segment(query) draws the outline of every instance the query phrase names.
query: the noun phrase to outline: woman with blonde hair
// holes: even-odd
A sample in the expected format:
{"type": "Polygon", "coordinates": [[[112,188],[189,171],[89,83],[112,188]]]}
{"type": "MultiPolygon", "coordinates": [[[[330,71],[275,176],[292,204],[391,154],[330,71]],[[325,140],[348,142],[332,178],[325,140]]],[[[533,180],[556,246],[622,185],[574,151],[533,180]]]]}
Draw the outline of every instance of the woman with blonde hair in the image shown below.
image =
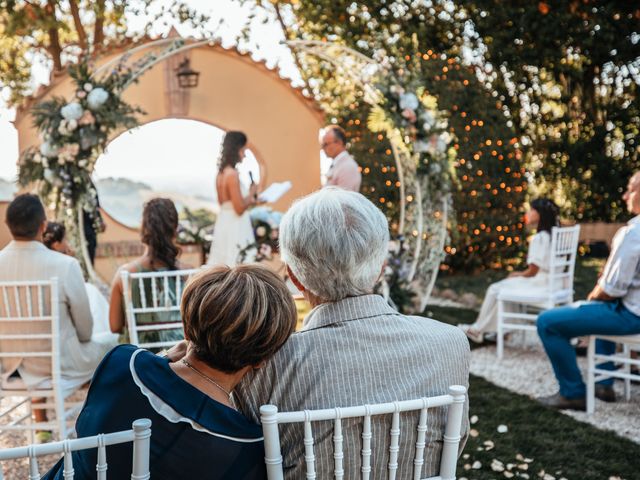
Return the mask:
{"type": "MultiPolygon", "coordinates": [[[[296,324],[295,304],[283,280],[268,269],[259,265],[241,265],[235,267],[217,266],[200,272],[186,285],[181,304],[181,311],[188,348],[186,356],[176,363],[169,363],[168,359],[131,345],[119,345],[105,357],[93,378],[84,407],[76,423],[76,431],[80,437],[129,429],[133,419],[148,418],[152,420],[151,454],[150,458],[151,478],[158,480],[204,479],[213,480],[266,480],[261,426],[251,422],[235,409],[233,390],[247,373],[260,367],[280,349],[293,331],[296,324]]],[[[129,478],[132,466],[132,451],[129,444],[108,447],[109,477],[118,479],[129,478]]],[[[96,450],[73,452],[74,477],[79,480],[95,478],[96,450]]],[[[63,459],[43,478],[61,480],[63,459]]]]}

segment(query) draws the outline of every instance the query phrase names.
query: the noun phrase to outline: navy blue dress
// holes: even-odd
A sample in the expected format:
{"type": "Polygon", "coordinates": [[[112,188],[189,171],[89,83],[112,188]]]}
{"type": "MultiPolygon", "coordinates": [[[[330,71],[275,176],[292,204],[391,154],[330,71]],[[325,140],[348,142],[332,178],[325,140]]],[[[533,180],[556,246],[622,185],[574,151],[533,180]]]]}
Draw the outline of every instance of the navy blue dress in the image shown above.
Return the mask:
{"type": "MultiPolygon", "coordinates": [[[[266,476],[261,428],[236,411],[212,399],[179,377],[171,370],[168,360],[145,350],[136,353],[137,347],[130,345],[120,345],[107,354],[95,372],[84,407],[76,423],[77,437],[82,437],[130,429],[133,420],[148,417],[152,422],[150,461],[151,478],[155,480],[203,479],[214,480],[232,479],[265,480],[266,476]],[[174,410],[177,415],[191,420],[207,431],[196,430],[186,421],[173,422],[157,412],[136,381],[174,410]]],[[[130,479],[132,465],[132,443],[107,447],[108,479],[130,479]]],[[[96,479],[97,449],[74,452],[75,479],[81,480],[96,479]]],[[[62,480],[62,459],[42,480],[62,480]]]]}

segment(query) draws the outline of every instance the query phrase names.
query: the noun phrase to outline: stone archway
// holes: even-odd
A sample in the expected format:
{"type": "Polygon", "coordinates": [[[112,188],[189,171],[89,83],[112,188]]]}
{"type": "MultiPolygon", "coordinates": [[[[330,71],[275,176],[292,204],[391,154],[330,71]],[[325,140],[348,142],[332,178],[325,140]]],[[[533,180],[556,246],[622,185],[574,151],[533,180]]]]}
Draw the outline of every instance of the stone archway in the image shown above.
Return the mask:
{"type": "MultiPolygon", "coordinates": [[[[164,60],[142,75],[137,83],[127,88],[123,95],[125,101],[144,110],[147,114],[140,118],[141,124],[168,118],[192,119],[217,126],[224,130],[243,130],[248,136],[251,148],[265,168],[264,182],[292,180],[292,189],[274,205],[274,209],[285,210],[293,199],[314,191],[320,186],[320,173],[318,133],[324,122],[323,112],[298,89],[263,62],[255,62],[250,55],[232,48],[226,49],[218,44],[204,44],[164,60]],[[193,89],[183,90],[178,87],[174,69],[184,56],[189,56],[192,69],[200,72],[199,86],[193,89]]],[[[20,152],[41,142],[28,110],[36,103],[57,96],[72,98],[74,91],[71,78],[64,76],[56,79],[19,109],[14,123],[18,131],[20,152]]],[[[123,54],[127,50],[121,49],[106,56],[98,62],[98,68],[123,54]]],[[[144,55],[144,47],[135,54],[144,55]]],[[[120,133],[115,131],[113,139],[120,133]]]]}

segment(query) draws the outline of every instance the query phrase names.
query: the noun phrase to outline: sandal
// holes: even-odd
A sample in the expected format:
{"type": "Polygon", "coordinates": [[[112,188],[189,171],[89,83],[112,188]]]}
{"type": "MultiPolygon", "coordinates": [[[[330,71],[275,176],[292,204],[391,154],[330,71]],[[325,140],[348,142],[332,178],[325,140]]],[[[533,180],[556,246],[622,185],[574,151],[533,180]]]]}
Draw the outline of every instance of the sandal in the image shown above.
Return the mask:
{"type": "Polygon", "coordinates": [[[479,344],[484,342],[484,333],[471,328],[469,324],[459,324],[458,327],[462,329],[467,337],[472,341],[479,344]]]}

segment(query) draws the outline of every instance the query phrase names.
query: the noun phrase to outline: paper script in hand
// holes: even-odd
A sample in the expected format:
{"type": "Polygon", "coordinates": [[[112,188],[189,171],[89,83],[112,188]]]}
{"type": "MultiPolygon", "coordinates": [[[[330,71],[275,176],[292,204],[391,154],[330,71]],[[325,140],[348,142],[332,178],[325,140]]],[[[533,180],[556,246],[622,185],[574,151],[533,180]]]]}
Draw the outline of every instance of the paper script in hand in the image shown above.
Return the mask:
{"type": "Polygon", "coordinates": [[[271,203],[275,202],[280,199],[283,195],[291,189],[292,184],[289,180],[284,182],[277,182],[273,183],[262,192],[259,195],[259,200],[264,202],[271,203]]]}

